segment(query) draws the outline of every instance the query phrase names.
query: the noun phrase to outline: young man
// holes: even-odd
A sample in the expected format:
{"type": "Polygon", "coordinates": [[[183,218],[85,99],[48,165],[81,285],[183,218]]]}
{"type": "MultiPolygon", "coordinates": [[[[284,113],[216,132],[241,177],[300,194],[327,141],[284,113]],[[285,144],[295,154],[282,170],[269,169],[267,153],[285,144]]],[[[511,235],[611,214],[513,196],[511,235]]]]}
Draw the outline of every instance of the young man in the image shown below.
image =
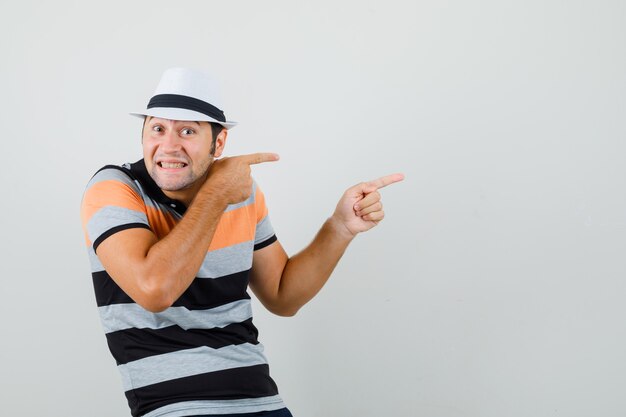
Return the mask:
{"type": "Polygon", "coordinates": [[[217,97],[214,81],[204,73],[178,68],[166,71],[145,111],[134,114],[143,117],[143,159],[131,164],[104,167],[89,181],[82,202],[81,215],[89,253],[96,298],[109,347],[121,373],[124,390],[133,416],[160,417],[238,415],[290,416],[269,373],[269,368],[252,319],[248,285],[266,308],[277,315],[292,316],[322,288],[354,235],[374,227],[384,217],[378,189],[403,179],[399,173],[349,187],[310,245],[293,257],[288,257],[272,230],[263,194],[250,175],[251,165],[276,161],[277,154],[263,153],[221,158],[230,128],[237,123],[227,121],[217,97]]]}

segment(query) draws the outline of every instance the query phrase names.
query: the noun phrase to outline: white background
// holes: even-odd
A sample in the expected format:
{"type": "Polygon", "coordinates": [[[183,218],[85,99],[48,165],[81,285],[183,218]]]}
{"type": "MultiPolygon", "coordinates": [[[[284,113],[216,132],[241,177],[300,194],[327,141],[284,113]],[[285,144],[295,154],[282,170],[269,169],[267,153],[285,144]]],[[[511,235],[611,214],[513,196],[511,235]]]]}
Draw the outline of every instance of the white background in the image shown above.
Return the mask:
{"type": "Polygon", "coordinates": [[[626,4],[622,1],[290,1],[158,1],[95,2],[56,0],[0,3],[0,115],[3,201],[1,221],[0,306],[1,333],[0,414],[4,416],[129,416],[116,369],[99,322],[79,218],[80,199],[88,179],[102,165],[140,159],[140,121],[126,114],[144,107],[166,67],[183,66],[211,70],[222,82],[227,116],[242,123],[229,135],[228,155],[272,150],[282,161],[253,168],[266,194],[276,232],[289,253],[295,253],[309,242],[347,186],[393,172],[404,172],[407,180],[383,190],[387,218],[379,227],[357,238],[323,291],[293,319],[274,317],[255,304],[256,322],[282,396],[296,417],[377,416],[475,417],[530,416],[626,416],[626,303],[626,156],[626,4]]]}

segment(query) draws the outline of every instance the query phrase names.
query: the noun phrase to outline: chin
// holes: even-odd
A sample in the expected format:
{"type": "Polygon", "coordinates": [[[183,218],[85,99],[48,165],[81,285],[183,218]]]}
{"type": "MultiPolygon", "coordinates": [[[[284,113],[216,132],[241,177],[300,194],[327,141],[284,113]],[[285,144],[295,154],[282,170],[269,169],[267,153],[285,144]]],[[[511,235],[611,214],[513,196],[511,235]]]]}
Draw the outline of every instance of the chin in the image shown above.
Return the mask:
{"type": "Polygon", "coordinates": [[[161,190],[166,191],[180,191],[191,188],[194,183],[185,182],[181,183],[177,182],[169,182],[155,181],[161,190]]]}
{"type": "Polygon", "coordinates": [[[159,188],[164,191],[178,191],[186,189],[191,187],[195,181],[193,178],[182,178],[178,179],[168,178],[163,178],[157,175],[152,175],[153,179],[159,188]]]}

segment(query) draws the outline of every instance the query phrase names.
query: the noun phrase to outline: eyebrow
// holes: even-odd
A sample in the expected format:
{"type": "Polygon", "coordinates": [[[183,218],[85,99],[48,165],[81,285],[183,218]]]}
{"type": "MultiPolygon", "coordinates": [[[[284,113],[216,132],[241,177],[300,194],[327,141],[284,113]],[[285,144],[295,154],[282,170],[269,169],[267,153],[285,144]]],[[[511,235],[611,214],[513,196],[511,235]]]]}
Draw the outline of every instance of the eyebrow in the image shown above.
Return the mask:
{"type": "MultiPolygon", "coordinates": [[[[175,122],[182,123],[194,123],[198,126],[201,127],[200,123],[197,121],[180,121],[176,120],[175,122]]],[[[155,118],[154,116],[148,116],[146,119],[146,123],[147,123],[151,120],[155,118]]]]}

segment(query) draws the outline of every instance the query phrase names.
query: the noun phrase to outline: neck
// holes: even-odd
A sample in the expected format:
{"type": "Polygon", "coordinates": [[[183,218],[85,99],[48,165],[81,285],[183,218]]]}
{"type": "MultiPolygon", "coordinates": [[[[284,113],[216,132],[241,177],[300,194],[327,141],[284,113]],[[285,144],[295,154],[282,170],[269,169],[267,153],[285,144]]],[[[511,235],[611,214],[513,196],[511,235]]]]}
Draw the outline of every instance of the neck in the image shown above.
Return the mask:
{"type": "Polygon", "coordinates": [[[163,190],[163,192],[168,198],[179,201],[183,203],[188,207],[195,196],[196,193],[191,193],[189,189],[182,191],[167,191],[163,190]]]}

